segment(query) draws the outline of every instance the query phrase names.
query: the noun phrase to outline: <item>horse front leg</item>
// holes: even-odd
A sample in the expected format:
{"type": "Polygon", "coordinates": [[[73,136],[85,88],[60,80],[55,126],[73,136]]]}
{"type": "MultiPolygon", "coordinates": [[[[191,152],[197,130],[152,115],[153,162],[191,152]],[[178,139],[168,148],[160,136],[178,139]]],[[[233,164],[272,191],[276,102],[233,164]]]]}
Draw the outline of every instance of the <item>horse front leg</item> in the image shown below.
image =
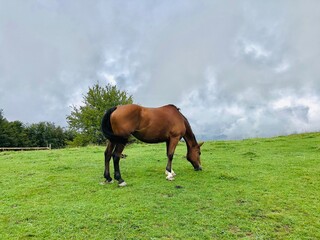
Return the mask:
{"type": "Polygon", "coordinates": [[[104,176],[106,180],[106,183],[112,183],[113,181],[111,177],[110,176],[110,169],[109,164],[110,166],[110,161],[114,147],[115,147],[115,143],[114,145],[113,143],[109,141],[106,149],[104,153],[105,161],[105,167],[104,176]]]}
{"type": "Polygon", "coordinates": [[[127,185],[125,181],[122,179],[120,169],[120,164],[119,164],[122,152],[125,146],[126,145],[121,144],[117,144],[115,150],[113,154],[114,170],[114,177],[118,182],[120,187],[126,186],[127,185]]]}
{"type": "Polygon", "coordinates": [[[179,141],[179,138],[173,138],[166,142],[167,148],[167,156],[168,160],[165,173],[167,175],[166,178],[166,179],[170,181],[174,180],[174,176],[176,176],[172,168],[172,162],[174,154],[175,149],[179,141]]]}

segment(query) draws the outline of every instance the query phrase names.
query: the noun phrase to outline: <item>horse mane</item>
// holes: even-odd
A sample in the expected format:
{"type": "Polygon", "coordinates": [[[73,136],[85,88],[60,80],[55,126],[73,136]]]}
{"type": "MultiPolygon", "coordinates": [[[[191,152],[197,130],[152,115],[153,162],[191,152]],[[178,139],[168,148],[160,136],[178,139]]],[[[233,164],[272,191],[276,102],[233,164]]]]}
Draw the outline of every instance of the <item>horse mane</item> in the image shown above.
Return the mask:
{"type": "Polygon", "coordinates": [[[196,137],[195,136],[193,132],[190,124],[186,117],[181,113],[180,108],[179,108],[172,104],[169,104],[169,106],[171,106],[177,109],[181,115],[184,119],[184,121],[186,128],[186,134],[189,139],[190,140],[195,143],[197,143],[196,137]]]}
{"type": "Polygon", "coordinates": [[[191,128],[191,126],[189,122],[185,116],[181,113],[181,114],[183,117],[185,122],[186,130],[186,136],[187,134],[189,138],[190,136],[190,140],[191,140],[196,143],[197,143],[196,137],[195,136],[191,128]]]}

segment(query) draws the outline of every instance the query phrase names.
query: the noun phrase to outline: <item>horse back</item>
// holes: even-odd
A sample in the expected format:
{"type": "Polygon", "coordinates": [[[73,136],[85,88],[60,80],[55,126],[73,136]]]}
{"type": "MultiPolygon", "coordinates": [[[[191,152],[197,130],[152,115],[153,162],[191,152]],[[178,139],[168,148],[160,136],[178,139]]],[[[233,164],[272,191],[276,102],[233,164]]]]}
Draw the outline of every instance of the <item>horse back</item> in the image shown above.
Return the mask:
{"type": "Polygon", "coordinates": [[[173,105],[167,105],[162,107],[156,108],[148,108],[133,104],[118,106],[111,116],[111,122],[114,133],[121,136],[128,137],[132,134],[133,135],[140,140],[146,142],[158,142],[167,141],[171,137],[180,137],[184,136],[186,129],[185,130],[184,118],[177,108],[173,105]]]}
{"type": "Polygon", "coordinates": [[[156,108],[146,108],[142,109],[140,123],[139,128],[133,135],[139,139],[143,141],[150,142],[162,142],[167,141],[171,138],[181,138],[185,134],[185,130],[184,118],[176,107],[172,105],[167,105],[162,107],[156,108]]]}
{"type": "Polygon", "coordinates": [[[142,118],[146,120],[146,124],[142,124],[145,125],[147,124],[153,126],[160,129],[165,129],[169,131],[172,131],[185,128],[184,127],[184,119],[180,112],[179,112],[178,108],[173,105],[167,105],[162,107],[156,108],[145,108],[143,112],[141,112],[145,115],[142,118]]]}

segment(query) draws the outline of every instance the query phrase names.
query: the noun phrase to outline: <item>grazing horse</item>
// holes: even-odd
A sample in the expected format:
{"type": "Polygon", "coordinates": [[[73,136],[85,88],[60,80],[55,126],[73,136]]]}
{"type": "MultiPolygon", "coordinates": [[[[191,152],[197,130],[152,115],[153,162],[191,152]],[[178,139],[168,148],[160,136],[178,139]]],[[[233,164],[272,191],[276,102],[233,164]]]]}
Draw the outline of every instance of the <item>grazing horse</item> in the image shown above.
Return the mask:
{"type": "Polygon", "coordinates": [[[182,115],[177,107],[173,105],[168,105],[157,108],[148,108],[133,104],[126,105],[122,105],[108,109],[102,119],[102,131],[105,137],[109,140],[105,153],[105,167],[104,176],[106,179],[106,183],[112,183],[113,181],[110,176],[109,165],[111,157],[113,157],[114,167],[114,177],[118,182],[120,187],[127,185],[121,176],[119,163],[122,152],[131,134],[132,135],[143,142],[152,143],[166,142],[167,154],[168,161],[166,168],[166,179],[173,180],[175,175],[172,169],[172,161],[175,149],[180,139],[184,137],[187,147],[187,160],[191,163],[195,170],[202,170],[200,163],[200,148],[202,144],[198,144],[187,119],[182,115]]]}

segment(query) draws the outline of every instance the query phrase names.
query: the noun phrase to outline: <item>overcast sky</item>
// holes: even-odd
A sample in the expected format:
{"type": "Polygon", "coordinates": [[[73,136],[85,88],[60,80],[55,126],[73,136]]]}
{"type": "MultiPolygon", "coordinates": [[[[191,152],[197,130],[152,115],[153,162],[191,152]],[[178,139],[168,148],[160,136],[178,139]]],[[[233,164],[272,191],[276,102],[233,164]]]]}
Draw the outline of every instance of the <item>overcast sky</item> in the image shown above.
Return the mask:
{"type": "Polygon", "coordinates": [[[320,0],[233,1],[223,0],[141,0],[87,1],[41,0],[35,1],[0,0],[0,109],[4,109],[4,115],[9,121],[19,120],[25,123],[48,121],[67,127],[66,117],[71,111],[70,105],[81,105],[82,96],[94,83],[115,84],[132,95],[137,104],[154,107],[170,103],[177,105],[189,120],[197,137],[201,139],[239,139],[255,137],[265,137],[320,130],[320,0]]]}

